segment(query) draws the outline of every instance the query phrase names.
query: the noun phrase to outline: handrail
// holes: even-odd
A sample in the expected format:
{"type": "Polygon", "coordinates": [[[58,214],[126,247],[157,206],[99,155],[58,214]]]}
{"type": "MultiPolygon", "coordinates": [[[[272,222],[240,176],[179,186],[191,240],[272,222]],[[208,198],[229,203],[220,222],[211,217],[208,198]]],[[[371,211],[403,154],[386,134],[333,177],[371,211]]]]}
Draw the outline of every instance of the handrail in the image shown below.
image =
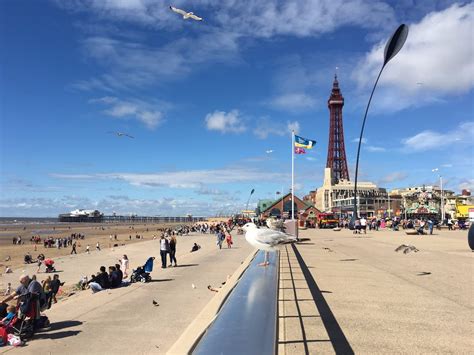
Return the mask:
{"type": "Polygon", "coordinates": [[[278,310],[279,252],[269,254],[269,265],[265,267],[257,265],[264,261],[264,252],[260,251],[253,260],[221,308],[214,321],[205,332],[193,350],[191,354],[247,354],[272,355],[277,352],[278,310]]]}

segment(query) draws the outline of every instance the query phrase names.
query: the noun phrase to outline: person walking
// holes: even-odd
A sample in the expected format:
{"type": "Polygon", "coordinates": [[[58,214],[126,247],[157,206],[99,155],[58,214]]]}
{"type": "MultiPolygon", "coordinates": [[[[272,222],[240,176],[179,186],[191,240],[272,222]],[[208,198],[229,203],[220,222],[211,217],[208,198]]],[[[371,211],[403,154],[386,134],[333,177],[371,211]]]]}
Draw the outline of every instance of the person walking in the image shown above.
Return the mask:
{"type": "Polygon", "coordinates": [[[229,233],[226,238],[227,247],[230,248],[232,248],[232,245],[233,243],[231,234],[229,233]]]}
{"type": "Polygon", "coordinates": [[[43,290],[43,291],[46,297],[46,302],[48,306],[47,308],[49,309],[51,308],[52,298],[52,289],[51,285],[52,281],[50,276],[49,276],[42,282],[43,290]]]}
{"type": "Polygon", "coordinates": [[[100,244],[98,241],[96,244],[96,250],[98,251],[102,250],[100,248],[100,244]]]}
{"type": "Polygon", "coordinates": [[[123,273],[123,277],[126,278],[128,277],[129,261],[128,256],[124,254],[122,258],[121,260],[120,258],[121,269],[123,273]]]}
{"type": "Polygon", "coordinates": [[[172,236],[169,241],[169,245],[170,261],[171,266],[173,266],[173,261],[174,263],[174,267],[177,267],[176,252],[176,250],[177,240],[175,236],[172,236]]]}
{"type": "Polygon", "coordinates": [[[86,247],[86,253],[89,254],[90,254],[90,247],[88,244],[86,247]]]}
{"type": "Polygon", "coordinates": [[[71,255],[73,254],[77,254],[76,247],[76,243],[75,241],[72,245],[72,248],[71,255]]]}
{"type": "Polygon", "coordinates": [[[167,255],[169,248],[169,244],[167,239],[162,235],[160,241],[160,252],[162,264],[161,268],[166,268],[167,259],[167,255]]]}
{"type": "Polygon", "coordinates": [[[429,234],[432,235],[433,233],[433,229],[434,223],[432,219],[430,217],[427,222],[428,224],[429,234]]]}
{"type": "Polygon", "coordinates": [[[52,300],[54,303],[58,303],[57,302],[56,296],[59,291],[59,289],[63,284],[64,286],[64,282],[61,282],[58,274],[54,274],[53,276],[53,280],[51,282],[51,293],[52,291],[50,302],[50,304],[52,300]]]}

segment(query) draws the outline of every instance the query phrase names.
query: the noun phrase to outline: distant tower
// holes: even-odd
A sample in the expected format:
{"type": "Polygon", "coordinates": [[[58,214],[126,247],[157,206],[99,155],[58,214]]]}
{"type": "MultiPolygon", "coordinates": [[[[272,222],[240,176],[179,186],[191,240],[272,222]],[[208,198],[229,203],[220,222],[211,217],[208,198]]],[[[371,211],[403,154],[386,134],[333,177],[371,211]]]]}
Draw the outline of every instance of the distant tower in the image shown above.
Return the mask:
{"type": "Polygon", "coordinates": [[[336,181],[343,179],[349,180],[349,176],[346,158],[344,140],[342,108],[344,104],[344,99],[340,91],[336,73],[334,79],[332,91],[328,102],[328,106],[330,113],[330,120],[329,139],[327,161],[326,168],[330,168],[332,172],[332,178],[336,181]]]}

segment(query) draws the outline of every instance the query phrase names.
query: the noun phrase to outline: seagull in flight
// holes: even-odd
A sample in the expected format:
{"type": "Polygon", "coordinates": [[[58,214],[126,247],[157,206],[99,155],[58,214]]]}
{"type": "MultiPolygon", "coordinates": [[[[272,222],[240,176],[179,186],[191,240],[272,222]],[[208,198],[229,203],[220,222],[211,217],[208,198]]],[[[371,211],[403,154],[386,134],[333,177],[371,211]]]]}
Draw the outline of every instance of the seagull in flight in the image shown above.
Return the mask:
{"type": "Polygon", "coordinates": [[[113,134],[119,137],[126,137],[131,138],[133,139],[134,137],[126,133],[120,132],[109,132],[107,133],[113,134]]]}
{"type": "Polygon", "coordinates": [[[269,154],[273,153],[275,151],[271,150],[266,150],[266,153],[269,154]]]}
{"type": "Polygon", "coordinates": [[[202,18],[197,16],[192,12],[187,12],[181,9],[171,6],[168,7],[172,10],[172,11],[181,15],[182,15],[183,19],[187,20],[188,19],[192,19],[197,21],[201,21],[203,20],[202,18]]]}
{"type": "Polygon", "coordinates": [[[260,250],[265,251],[265,257],[264,262],[259,265],[262,266],[269,266],[268,257],[268,252],[272,251],[276,251],[279,246],[285,244],[286,244],[298,241],[295,236],[276,230],[264,228],[265,229],[260,229],[253,223],[246,223],[242,228],[246,233],[245,238],[249,244],[260,250]]]}

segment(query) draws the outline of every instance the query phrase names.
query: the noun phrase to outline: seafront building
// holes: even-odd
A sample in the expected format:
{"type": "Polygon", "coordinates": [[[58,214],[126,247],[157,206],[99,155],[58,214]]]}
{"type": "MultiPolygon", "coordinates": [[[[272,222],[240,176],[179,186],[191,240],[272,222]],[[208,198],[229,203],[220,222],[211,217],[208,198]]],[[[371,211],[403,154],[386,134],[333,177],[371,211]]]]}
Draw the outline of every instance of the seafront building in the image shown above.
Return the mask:
{"type": "MultiPolygon", "coordinates": [[[[341,217],[347,217],[352,215],[354,200],[354,183],[350,181],[345,150],[343,122],[343,114],[342,109],[344,105],[344,98],[339,87],[339,83],[336,76],[335,76],[331,93],[328,102],[329,116],[330,120],[328,146],[327,161],[324,176],[323,186],[309,193],[303,200],[312,201],[317,209],[324,212],[333,212],[337,214],[341,217]]],[[[373,182],[358,182],[357,204],[361,215],[369,217],[378,215],[380,211],[388,209],[388,196],[386,190],[378,187],[373,182]]]]}

